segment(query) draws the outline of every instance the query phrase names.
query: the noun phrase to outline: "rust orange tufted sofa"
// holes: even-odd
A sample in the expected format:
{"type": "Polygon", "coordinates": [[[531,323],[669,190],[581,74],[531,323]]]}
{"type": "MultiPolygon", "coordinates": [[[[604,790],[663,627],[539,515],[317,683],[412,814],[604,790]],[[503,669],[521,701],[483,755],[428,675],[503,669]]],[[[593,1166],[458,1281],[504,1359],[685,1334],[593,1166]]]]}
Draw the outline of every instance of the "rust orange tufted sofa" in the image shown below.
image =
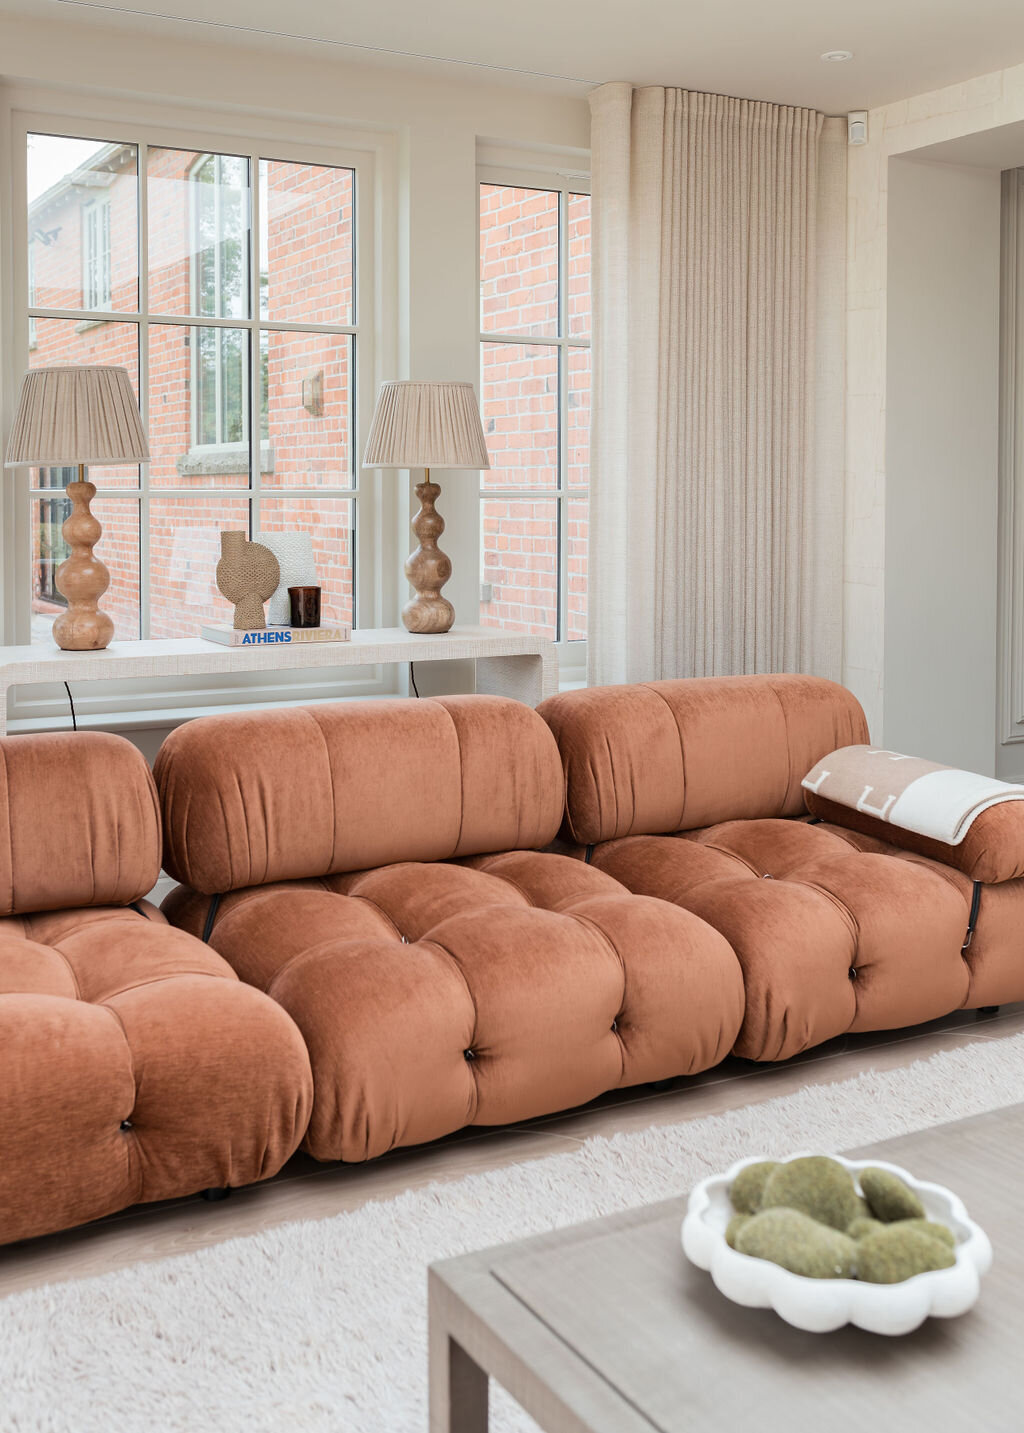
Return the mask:
{"type": "Polygon", "coordinates": [[[1024,1000],[1024,834],[1021,803],[983,812],[960,847],[944,847],[807,795],[814,822],[810,825],[800,780],[820,758],[840,747],[868,741],[865,717],[853,696],[837,684],[805,676],[765,676],[676,681],[588,689],[552,697],[538,708],[558,740],[568,789],[563,839],[595,868],[635,892],[661,898],[703,919],[726,938],[744,970],[745,1012],[735,1051],[754,1060],[780,1060],[842,1033],[909,1026],[953,1011],[1024,1000]]]}
{"type": "Polygon", "coordinates": [[[497,1125],[577,1105],[613,1088],[690,1073],[717,1064],[734,1045],[745,1009],[741,968],[726,938],[700,917],[671,903],[629,893],[613,875],[567,856],[539,852],[555,837],[563,818],[564,787],[557,746],[546,724],[529,708],[494,696],[350,704],[205,718],[180,728],[165,741],[155,768],[165,818],[167,870],[183,883],[163,904],[171,921],[208,941],[245,981],[272,996],[297,1023],[310,1052],[316,1092],[305,1147],[319,1159],[361,1160],[471,1125],[497,1125]]]}
{"type": "Polygon", "coordinates": [[[312,1091],[308,1058],[298,1030],[279,1006],[238,980],[232,968],[207,946],[172,926],[142,899],[157,881],[161,855],[160,816],[152,777],[138,750],[116,735],[82,734],[5,737],[0,749],[0,1244],[95,1219],[129,1205],[251,1182],[273,1174],[297,1146],[308,1121],[312,1091]]]}

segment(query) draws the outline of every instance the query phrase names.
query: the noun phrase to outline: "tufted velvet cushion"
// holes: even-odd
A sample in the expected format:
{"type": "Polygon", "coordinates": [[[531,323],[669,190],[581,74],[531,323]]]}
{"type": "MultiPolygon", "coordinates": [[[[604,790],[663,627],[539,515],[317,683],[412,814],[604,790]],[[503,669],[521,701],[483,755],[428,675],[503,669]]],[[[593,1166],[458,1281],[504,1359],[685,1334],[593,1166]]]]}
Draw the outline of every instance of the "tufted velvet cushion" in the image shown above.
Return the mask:
{"type": "Polygon", "coordinates": [[[157,882],[161,861],[160,818],[153,778],[141,753],[127,740],[108,733],[61,733],[0,738],[0,916],[72,907],[126,904],[144,897],[157,882]]]}
{"type": "Polygon", "coordinates": [[[836,827],[789,820],[766,819],[728,822],[678,836],[634,836],[597,847],[593,864],[636,892],[670,901],[714,926],[728,940],[744,971],[746,1008],[735,1052],[757,1060],[781,1060],[844,1032],[903,1027],[933,1019],[964,1006],[975,1007],[1024,999],[1024,952],[1020,922],[1024,914],[1024,880],[984,888],[973,938],[965,951],[973,884],[962,873],[872,838],[836,827]]]}
{"type": "Polygon", "coordinates": [[[565,836],[586,845],[633,835],[692,829],[731,819],[794,815],[804,810],[801,780],[819,758],[841,746],[868,740],[865,716],[851,692],[822,678],[797,675],[768,675],[665,681],[572,691],[548,699],[537,708],[557,738],[567,785],[565,836]]]}
{"type": "Polygon", "coordinates": [[[294,1150],[305,1129],[311,1103],[310,1065],[298,1030],[276,1003],[238,981],[228,964],[202,943],[169,926],[154,908],[148,918],[131,909],[93,908],[2,919],[0,928],[0,1244],[94,1219],[137,1202],[187,1195],[205,1187],[245,1184],[272,1175],[294,1150]]]}
{"type": "Polygon", "coordinates": [[[545,724],[530,707],[490,695],[434,699],[366,702],[204,718],[180,727],[163,743],[155,767],[165,820],[165,867],[175,878],[206,894],[283,880],[333,874],[406,860],[436,860],[503,849],[544,846],[556,835],[562,816],[563,788],[557,748],[545,724]]]}
{"type": "MultiPolygon", "coordinates": [[[[227,895],[220,905],[210,942],[243,978],[277,1000],[298,1024],[311,1054],[316,1093],[306,1146],[319,1159],[365,1160],[396,1146],[432,1140],[467,1124],[494,1125],[579,1105],[610,1089],[699,1071],[718,1063],[731,1048],[743,1015],[740,968],[726,940],[697,917],[667,904],[631,896],[610,876],[567,857],[519,851],[448,864],[400,863],[357,874],[259,887],[227,895]]],[[[163,907],[176,923],[197,932],[205,921],[210,900],[180,888],[163,907]]]]}

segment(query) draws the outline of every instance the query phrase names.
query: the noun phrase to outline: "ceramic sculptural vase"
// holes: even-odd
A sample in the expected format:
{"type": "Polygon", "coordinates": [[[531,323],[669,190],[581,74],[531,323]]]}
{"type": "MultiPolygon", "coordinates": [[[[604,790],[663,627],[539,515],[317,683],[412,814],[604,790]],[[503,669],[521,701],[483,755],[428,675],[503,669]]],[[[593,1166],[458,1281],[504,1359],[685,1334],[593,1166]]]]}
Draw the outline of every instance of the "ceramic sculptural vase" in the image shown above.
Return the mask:
{"type": "Polygon", "coordinates": [[[237,630],[257,630],[265,628],[264,605],[278,587],[280,571],[276,556],[263,544],[249,541],[244,531],[221,531],[221,557],[216,570],[217,586],[223,596],[235,604],[233,627],[237,630]]]}
{"type": "Polygon", "coordinates": [[[302,532],[274,532],[260,534],[260,542],[273,553],[279,563],[279,580],[277,588],[270,598],[266,616],[267,624],[273,626],[288,626],[292,620],[288,587],[317,586],[318,578],[313,553],[311,533],[302,532]]]}

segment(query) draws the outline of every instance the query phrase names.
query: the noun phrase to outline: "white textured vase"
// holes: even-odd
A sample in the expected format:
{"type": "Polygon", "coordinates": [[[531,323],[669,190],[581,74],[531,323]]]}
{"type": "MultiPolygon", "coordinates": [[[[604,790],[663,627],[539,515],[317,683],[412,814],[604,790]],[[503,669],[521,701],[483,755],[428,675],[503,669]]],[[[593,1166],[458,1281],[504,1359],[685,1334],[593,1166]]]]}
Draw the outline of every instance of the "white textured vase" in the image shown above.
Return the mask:
{"type": "Polygon", "coordinates": [[[280,569],[280,583],[269,601],[266,618],[268,626],[289,626],[291,617],[288,587],[317,585],[318,577],[313,555],[311,534],[304,532],[259,532],[259,541],[276,556],[280,569]]]}

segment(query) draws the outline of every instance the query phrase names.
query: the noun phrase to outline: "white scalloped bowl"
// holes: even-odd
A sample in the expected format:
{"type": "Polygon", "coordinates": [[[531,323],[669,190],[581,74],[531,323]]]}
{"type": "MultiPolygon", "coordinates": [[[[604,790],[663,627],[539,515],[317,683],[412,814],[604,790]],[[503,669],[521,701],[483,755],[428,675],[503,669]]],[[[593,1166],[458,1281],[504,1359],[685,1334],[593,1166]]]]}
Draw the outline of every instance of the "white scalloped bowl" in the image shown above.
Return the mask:
{"type": "Polygon", "coordinates": [[[921,1274],[900,1283],[885,1285],[846,1279],[816,1279],[797,1275],[769,1261],[742,1254],[725,1243],[725,1229],[734,1212],[727,1192],[741,1169],[766,1157],[757,1156],[736,1162],[726,1173],[705,1179],[692,1190],[682,1228],[682,1246],[689,1261],[710,1273],[715,1286],[732,1302],[751,1308],[771,1308],[790,1325],[809,1332],[829,1332],[850,1323],[870,1332],[892,1336],[910,1333],[930,1316],[948,1318],[965,1313],[978,1299],[981,1277],[991,1267],[992,1251],[988,1237],[969,1217],[961,1200],[945,1187],[920,1180],[898,1166],[878,1160],[850,1160],[832,1155],[856,1177],[861,1169],[872,1167],[888,1170],[906,1182],[920,1196],[928,1217],[949,1225],[956,1235],[955,1266],[921,1274]]]}

